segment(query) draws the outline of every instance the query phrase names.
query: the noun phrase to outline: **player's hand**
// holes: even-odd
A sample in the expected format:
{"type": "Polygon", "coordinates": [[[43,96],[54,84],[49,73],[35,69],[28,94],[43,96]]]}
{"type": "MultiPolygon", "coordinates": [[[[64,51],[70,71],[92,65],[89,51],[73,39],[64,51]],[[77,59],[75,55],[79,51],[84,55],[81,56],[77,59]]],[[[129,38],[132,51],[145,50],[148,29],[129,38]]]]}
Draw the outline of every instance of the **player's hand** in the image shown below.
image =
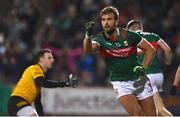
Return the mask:
{"type": "Polygon", "coordinates": [[[134,72],[141,75],[145,74],[145,68],[142,66],[136,66],[133,68],[133,72],[134,72]]]}
{"type": "Polygon", "coordinates": [[[175,90],[177,90],[176,86],[172,85],[174,86],[171,86],[170,93],[170,95],[175,95],[177,91],[175,90]]]}
{"type": "Polygon", "coordinates": [[[94,29],[95,23],[96,22],[87,22],[85,26],[86,30],[86,32],[87,36],[91,36],[92,33],[94,29]]]}
{"type": "Polygon", "coordinates": [[[76,88],[78,85],[78,81],[77,77],[75,77],[71,74],[70,74],[66,82],[64,83],[66,83],[66,87],[71,87],[76,88]]]}

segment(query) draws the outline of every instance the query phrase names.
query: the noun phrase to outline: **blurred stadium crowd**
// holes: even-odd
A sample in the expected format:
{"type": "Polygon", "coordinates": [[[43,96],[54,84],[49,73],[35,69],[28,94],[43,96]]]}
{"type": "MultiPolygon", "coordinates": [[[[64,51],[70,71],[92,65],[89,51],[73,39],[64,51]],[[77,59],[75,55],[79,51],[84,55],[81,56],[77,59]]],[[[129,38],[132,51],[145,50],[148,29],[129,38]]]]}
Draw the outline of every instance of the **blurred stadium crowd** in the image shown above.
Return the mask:
{"type": "MultiPolygon", "coordinates": [[[[180,62],[180,1],[178,0],[102,0],[1,0],[0,15],[0,83],[8,85],[14,85],[19,79],[24,69],[32,63],[34,53],[41,48],[46,47],[52,49],[56,61],[52,70],[47,74],[49,79],[61,80],[64,76],[68,76],[69,73],[73,73],[79,77],[81,86],[108,86],[108,80],[104,63],[101,57],[92,55],[84,55],[82,49],[82,43],[85,32],[84,24],[91,20],[95,21],[96,25],[94,33],[95,34],[101,30],[101,26],[99,16],[100,11],[104,6],[111,5],[117,7],[120,14],[120,18],[119,22],[121,27],[125,27],[127,22],[132,19],[139,19],[143,21],[145,31],[157,33],[170,45],[173,53],[172,65],[171,66],[172,71],[168,74],[172,80],[174,76],[175,71],[180,62]]],[[[160,60],[163,61],[163,55],[160,51],[160,60]]]]}

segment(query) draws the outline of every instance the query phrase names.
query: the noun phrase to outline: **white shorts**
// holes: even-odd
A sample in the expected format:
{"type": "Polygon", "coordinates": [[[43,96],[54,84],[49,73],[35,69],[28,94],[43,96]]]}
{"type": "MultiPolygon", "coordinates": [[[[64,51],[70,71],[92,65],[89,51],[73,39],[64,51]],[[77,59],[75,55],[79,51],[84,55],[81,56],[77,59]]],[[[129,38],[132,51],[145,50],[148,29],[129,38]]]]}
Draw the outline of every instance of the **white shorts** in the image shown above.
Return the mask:
{"type": "MultiPolygon", "coordinates": [[[[117,100],[118,99],[123,96],[126,95],[131,94],[135,94],[133,93],[136,89],[133,85],[135,81],[111,81],[111,83],[113,86],[116,96],[117,100]]],[[[142,100],[153,95],[152,88],[149,81],[147,81],[144,87],[144,90],[140,93],[135,96],[138,98],[138,100],[142,100]]]]}
{"type": "Polygon", "coordinates": [[[35,116],[36,115],[37,116],[39,115],[37,113],[36,110],[32,106],[26,106],[22,108],[17,112],[17,116],[31,116],[34,115],[35,116]],[[34,115],[35,114],[35,115],[34,115]]]}
{"type": "Polygon", "coordinates": [[[153,88],[153,94],[157,92],[157,91],[161,92],[162,91],[163,79],[163,74],[161,73],[156,73],[154,74],[147,74],[148,77],[150,81],[153,88]]]}

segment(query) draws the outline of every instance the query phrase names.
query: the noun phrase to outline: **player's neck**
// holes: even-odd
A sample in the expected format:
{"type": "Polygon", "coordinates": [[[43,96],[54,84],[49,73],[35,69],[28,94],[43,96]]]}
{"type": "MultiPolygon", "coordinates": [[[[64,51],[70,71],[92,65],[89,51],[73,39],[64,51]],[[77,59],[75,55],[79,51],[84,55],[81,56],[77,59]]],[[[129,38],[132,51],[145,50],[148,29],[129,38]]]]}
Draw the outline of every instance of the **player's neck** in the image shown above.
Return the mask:
{"type": "Polygon", "coordinates": [[[116,32],[117,31],[116,28],[110,31],[106,32],[105,33],[107,37],[111,37],[114,36],[114,35],[116,32]]]}
{"type": "Polygon", "coordinates": [[[38,63],[44,72],[48,71],[47,70],[45,66],[41,63],[38,63]]]}
{"type": "Polygon", "coordinates": [[[113,41],[116,41],[118,37],[119,33],[118,29],[116,27],[115,30],[114,30],[110,33],[105,32],[107,38],[108,38],[113,41]]]}

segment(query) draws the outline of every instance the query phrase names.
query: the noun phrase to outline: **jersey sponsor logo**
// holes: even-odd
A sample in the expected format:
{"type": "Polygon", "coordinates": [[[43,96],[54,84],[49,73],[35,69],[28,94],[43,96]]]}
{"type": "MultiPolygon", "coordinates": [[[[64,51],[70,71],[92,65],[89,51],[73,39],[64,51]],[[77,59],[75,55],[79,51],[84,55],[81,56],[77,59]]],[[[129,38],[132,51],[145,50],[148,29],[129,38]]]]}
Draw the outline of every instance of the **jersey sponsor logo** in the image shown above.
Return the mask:
{"type": "Polygon", "coordinates": [[[102,56],[107,57],[119,57],[123,58],[134,54],[137,54],[137,47],[135,46],[133,46],[131,47],[119,49],[111,49],[113,50],[107,49],[102,49],[104,48],[100,49],[100,51],[102,56]]]}
{"type": "Polygon", "coordinates": [[[106,45],[111,46],[113,45],[109,42],[106,42],[106,45]]]}

